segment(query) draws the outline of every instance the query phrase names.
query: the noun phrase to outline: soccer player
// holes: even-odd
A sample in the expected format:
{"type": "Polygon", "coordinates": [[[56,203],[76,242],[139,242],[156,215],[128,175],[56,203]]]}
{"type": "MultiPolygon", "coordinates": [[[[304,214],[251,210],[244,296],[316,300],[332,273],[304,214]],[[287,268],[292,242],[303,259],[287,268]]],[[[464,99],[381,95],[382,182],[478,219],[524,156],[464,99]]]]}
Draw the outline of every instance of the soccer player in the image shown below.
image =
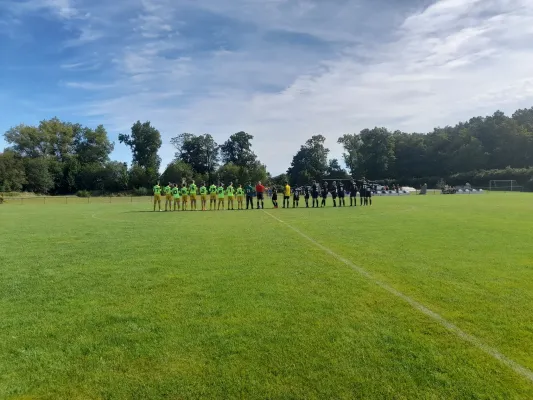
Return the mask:
{"type": "Polygon", "coordinates": [[[372,192],[373,188],[372,185],[369,184],[367,187],[366,199],[366,203],[371,206],[372,204],[372,192]]]}
{"type": "Polygon", "coordinates": [[[200,188],[201,203],[202,211],[206,211],[207,209],[207,205],[206,207],[207,201],[207,190],[206,183],[204,182],[202,182],[202,186],[200,188]]]}
{"type": "Polygon", "coordinates": [[[179,212],[180,208],[180,201],[181,197],[180,194],[180,190],[178,184],[174,184],[172,190],[172,195],[174,199],[174,211],[178,210],[179,212]]]}
{"type": "Polygon", "coordinates": [[[217,186],[213,183],[209,188],[210,200],[210,210],[214,210],[216,207],[217,190],[217,186]]]}
{"type": "Polygon", "coordinates": [[[169,181],[168,185],[163,188],[163,192],[165,196],[165,211],[168,211],[166,210],[172,211],[172,185],[169,181]]]}
{"type": "Polygon", "coordinates": [[[224,205],[225,191],[223,183],[219,183],[219,185],[217,189],[218,205],[218,210],[220,210],[220,206],[222,205],[222,210],[224,210],[224,205]]]}
{"type": "Polygon", "coordinates": [[[306,185],[304,188],[304,196],[306,207],[307,208],[309,208],[310,189],[310,187],[306,185]]]}
{"type": "Polygon", "coordinates": [[[246,209],[249,209],[250,206],[252,210],[253,208],[253,199],[254,193],[255,195],[254,189],[251,184],[251,182],[248,182],[247,185],[244,190],[245,191],[246,199],[246,209]]]}
{"type": "Polygon", "coordinates": [[[161,187],[159,183],[159,182],[153,187],[154,201],[154,205],[153,209],[155,213],[156,208],[156,204],[158,204],[159,208],[159,211],[163,211],[161,209],[161,187]]]}
{"type": "Polygon", "coordinates": [[[186,211],[187,207],[188,199],[188,189],[185,182],[184,183],[183,181],[181,190],[182,200],[182,211],[186,211]]]}
{"type": "Polygon", "coordinates": [[[344,185],[341,180],[341,182],[339,182],[338,191],[339,203],[339,207],[344,207],[345,205],[345,192],[344,185]]]}
{"type": "Polygon", "coordinates": [[[364,206],[363,205],[364,202],[366,206],[366,182],[364,176],[363,178],[359,189],[360,197],[360,206],[364,206]]]}
{"type": "Polygon", "coordinates": [[[192,182],[189,187],[189,194],[191,202],[191,211],[196,211],[197,209],[197,202],[196,198],[197,194],[197,185],[196,185],[194,180],[192,180],[192,182]]]}
{"type": "Polygon", "coordinates": [[[291,192],[291,188],[288,182],[286,182],[284,188],[283,209],[284,208],[289,208],[289,203],[291,192]]]}
{"type": "Polygon", "coordinates": [[[325,207],[328,194],[328,186],[327,181],[324,181],[321,192],[322,198],[321,207],[325,207]]]}
{"type": "Polygon", "coordinates": [[[355,180],[352,179],[351,183],[350,192],[350,206],[356,206],[357,202],[357,200],[356,196],[359,189],[355,180]]]}
{"type": "Polygon", "coordinates": [[[257,209],[264,209],[264,196],[265,188],[262,184],[260,180],[256,186],[257,204],[257,209]]]}
{"type": "Polygon", "coordinates": [[[295,208],[299,207],[299,201],[300,193],[301,189],[299,187],[295,187],[293,191],[293,208],[295,208]]]}
{"type": "Polygon", "coordinates": [[[244,210],[243,202],[244,198],[244,189],[243,189],[241,184],[239,184],[239,186],[236,191],[236,195],[238,204],[238,210],[244,210]]]}
{"type": "Polygon", "coordinates": [[[338,193],[336,181],[333,181],[331,189],[331,193],[333,201],[333,207],[336,207],[336,201],[338,193]]]}
{"type": "Polygon", "coordinates": [[[311,187],[312,204],[312,208],[315,208],[315,202],[317,209],[319,206],[318,198],[319,196],[319,186],[315,180],[314,180],[311,187]]]}
{"type": "Polygon", "coordinates": [[[278,198],[277,189],[275,185],[272,188],[272,195],[271,199],[274,207],[276,210],[278,207],[278,198]]]}
{"type": "Polygon", "coordinates": [[[227,186],[228,205],[228,210],[230,210],[230,206],[231,206],[231,210],[234,210],[234,196],[235,190],[231,181],[228,187],[227,186]]]}

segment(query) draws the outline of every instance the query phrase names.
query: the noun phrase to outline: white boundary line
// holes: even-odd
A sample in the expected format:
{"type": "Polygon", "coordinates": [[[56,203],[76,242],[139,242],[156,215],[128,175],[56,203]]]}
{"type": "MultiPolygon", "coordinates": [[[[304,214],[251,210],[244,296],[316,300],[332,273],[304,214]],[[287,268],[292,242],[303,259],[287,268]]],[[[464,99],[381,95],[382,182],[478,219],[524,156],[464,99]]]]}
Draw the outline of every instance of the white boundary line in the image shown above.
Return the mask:
{"type": "Polygon", "coordinates": [[[296,228],[278,218],[267,211],[263,211],[274,219],[283,224],[322,250],[331,255],[374,283],[391,294],[406,302],[414,308],[437,322],[442,326],[460,338],[469,343],[514,370],[515,372],[533,383],[533,372],[527,368],[504,355],[494,348],[485,344],[473,335],[467,333],[437,313],[429,309],[420,303],[385,283],[374,278],[369,272],[337,254],[330,249],[319,243],[296,228]]]}

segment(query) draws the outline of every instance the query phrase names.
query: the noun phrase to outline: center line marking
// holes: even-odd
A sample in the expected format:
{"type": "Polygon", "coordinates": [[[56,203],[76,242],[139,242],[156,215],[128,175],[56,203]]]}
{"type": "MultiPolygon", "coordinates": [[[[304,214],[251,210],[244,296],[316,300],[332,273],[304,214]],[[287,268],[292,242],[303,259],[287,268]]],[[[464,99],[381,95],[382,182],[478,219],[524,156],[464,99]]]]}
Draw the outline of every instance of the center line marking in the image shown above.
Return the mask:
{"type": "Polygon", "coordinates": [[[437,322],[460,338],[473,345],[484,352],[512,369],[517,373],[528,380],[533,384],[533,372],[515,361],[509,358],[494,348],[484,343],[474,336],[462,330],[454,324],[447,320],[439,314],[429,309],[420,303],[389,285],[376,279],[366,270],[354,264],[349,260],[342,257],[291,225],[275,216],[267,211],[263,211],[274,219],[283,224],[295,232],[338,260],[345,264],[383,289],[406,302],[414,308],[437,322]]]}

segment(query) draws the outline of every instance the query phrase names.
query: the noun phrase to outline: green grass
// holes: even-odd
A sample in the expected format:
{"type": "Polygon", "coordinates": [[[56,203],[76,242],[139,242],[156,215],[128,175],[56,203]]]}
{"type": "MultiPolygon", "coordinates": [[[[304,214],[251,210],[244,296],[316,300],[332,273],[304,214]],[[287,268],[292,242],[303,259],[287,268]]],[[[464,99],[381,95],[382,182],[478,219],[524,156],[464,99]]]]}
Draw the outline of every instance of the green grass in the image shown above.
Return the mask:
{"type": "Polygon", "coordinates": [[[375,398],[382,399],[533,398],[533,383],[375,284],[376,279],[404,293],[528,369],[533,370],[533,257],[531,242],[533,196],[525,194],[488,194],[477,196],[415,196],[375,199],[372,208],[266,210],[345,259],[368,271],[373,278],[364,277],[263,211],[152,213],[150,202],[115,199],[110,203],[33,204],[0,206],[0,399],[272,398],[277,399],[375,398]]]}

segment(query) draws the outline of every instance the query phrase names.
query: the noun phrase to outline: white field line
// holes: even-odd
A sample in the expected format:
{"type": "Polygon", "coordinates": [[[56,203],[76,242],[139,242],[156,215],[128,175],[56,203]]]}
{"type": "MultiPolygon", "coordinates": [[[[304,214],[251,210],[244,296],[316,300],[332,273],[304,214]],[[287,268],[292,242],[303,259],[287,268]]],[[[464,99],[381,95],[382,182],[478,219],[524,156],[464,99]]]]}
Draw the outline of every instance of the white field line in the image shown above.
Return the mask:
{"type": "Polygon", "coordinates": [[[460,338],[468,342],[487,354],[514,370],[515,372],[533,383],[533,372],[503,354],[496,349],[484,343],[474,336],[465,332],[455,325],[447,320],[439,314],[429,309],[420,303],[385,283],[374,278],[369,272],[337,254],[330,249],[319,243],[296,228],[278,218],[267,211],[264,212],[269,216],[288,227],[313,244],[317,247],[339,260],[383,289],[404,301],[420,312],[434,320],[451,332],[460,338]]]}

